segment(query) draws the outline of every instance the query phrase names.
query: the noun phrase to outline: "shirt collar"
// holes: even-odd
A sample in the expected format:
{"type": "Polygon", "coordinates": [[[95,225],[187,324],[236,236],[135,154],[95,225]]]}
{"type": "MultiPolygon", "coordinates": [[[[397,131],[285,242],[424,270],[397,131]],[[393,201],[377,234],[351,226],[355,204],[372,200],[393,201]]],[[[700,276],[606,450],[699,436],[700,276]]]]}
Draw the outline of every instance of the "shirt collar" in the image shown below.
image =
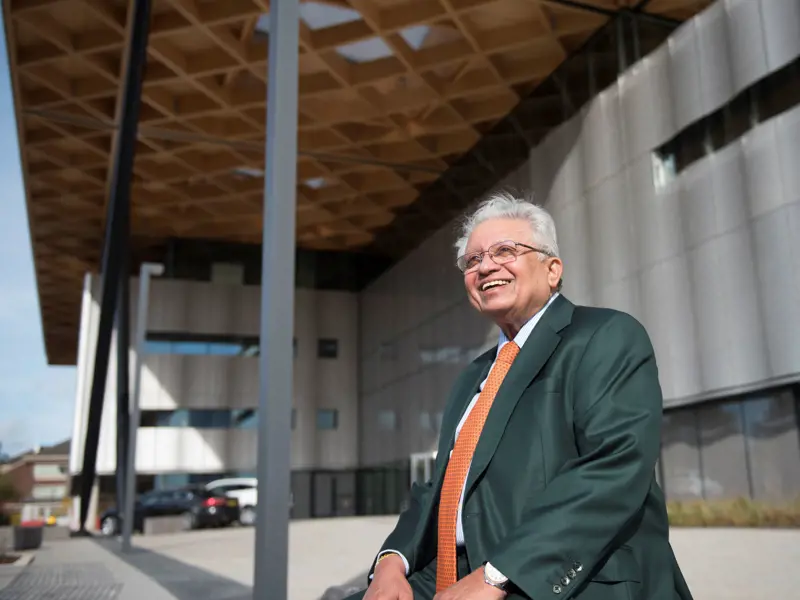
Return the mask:
{"type": "MultiPolygon", "coordinates": [[[[546,304],[521,328],[513,340],[521,349],[536,325],[542,317],[547,309],[560,294],[557,292],[552,295],[546,304]]],[[[498,353],[503,346],[510,341],[502,331],[500,333],[498,345],[498,353]]]]}

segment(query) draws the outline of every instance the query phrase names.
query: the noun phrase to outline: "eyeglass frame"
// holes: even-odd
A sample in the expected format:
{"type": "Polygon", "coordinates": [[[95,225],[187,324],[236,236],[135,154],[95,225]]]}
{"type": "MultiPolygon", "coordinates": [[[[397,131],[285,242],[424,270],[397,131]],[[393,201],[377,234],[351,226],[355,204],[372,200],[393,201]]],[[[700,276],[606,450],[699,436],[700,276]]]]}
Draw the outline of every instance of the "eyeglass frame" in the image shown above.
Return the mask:
{"type": "Polygon", "coordinates": [[[488,249],[483,251],[463,254],[456,260],[456,266],[463,275],[479,269],[485,255],[489,254],[490,259],[496,264],[501,265],[516,261],[516,258],[527,253],[523,252],[516,253],[516,247],[520,246],[530,251],[539,253],[551,258],[554,258],[556,255],[550,251],[512,240],[502,240],[490,245],[488,249]],[[490,252],[491,248],[504,244],[514,244],[515,254],[513,259],[502,263],[498,263],[490,252]],[[476,267],[471,269],[463,269],[459,266],[459,262],[468,255],[471,256],[478,256],[479,260],[476,267]]]}

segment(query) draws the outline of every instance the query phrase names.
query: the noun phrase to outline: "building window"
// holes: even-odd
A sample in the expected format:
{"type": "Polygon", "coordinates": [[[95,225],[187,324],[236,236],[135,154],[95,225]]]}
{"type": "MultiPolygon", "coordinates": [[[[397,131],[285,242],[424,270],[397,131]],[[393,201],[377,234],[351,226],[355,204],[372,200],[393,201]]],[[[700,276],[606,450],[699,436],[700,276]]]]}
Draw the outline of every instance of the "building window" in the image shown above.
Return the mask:
{"type": "Polygon", "coordinates": [[[140,427],[183,427],[204,429],[225,428],[234,427],[234,415],[241,416],[245,411],[237,411],[225,409],[179,409],[175,410],[143,410],[141,414],[140,427]]]}
{"type": "Polygon", "coordinates": [[[169,332],[148,332],[145,344],[145,353],[152,354],[205,355],[254,357],[259,355],[259,341],[257,336],[239,336],[169,332]]]}
{"type": "Polygon", "coordinates": [[[183,487],[189,485],[204,485],[218,479],[227,478],[229,474],[224,473],[181,473],[159,474],[154,476],[154,490],[169,490],[183,487]]]}
{"type": "Polygon", "coordinates": [[[381,410],[378,414],[378,422],[380,429],[388,431],[395,431],[398,426],[397,419],[397,413],[392,410],[381,410]]]}
{"type": "Polygon", "coordinates": [[[763,391],[734,398],[667,410],[664,415],[663,440],[659,463],[660,481],[668,500],[716,500],[746,497],[758,500],[780,502],[793,501],[800,491],[800,428],[792,391],[787,388],[763,391]]]}
{"type": "Polygon", "coordinates": [[[55,464],[43,464],[35,464],[33,468],[33,475],[35,480],[52,479],[63,479],[66,475],[66,466],[55,464]]]}
{"type": "Polygon", "coordinates": [[[419,414],[420,420],[420,428],[425,431],[429,431],[433,430],[433,419],[431,413],[427,412],[428,411],[424,411],[419,414]]]}
{"type": "Polygon", "coordinates": [[[34,500],[47,501],[61,501],[66,495],[66,485],[35,485],[32,490],[32,497],[34,500]]]}
{"type": "Polygon", "coordinates": [[[318,357],[322,358],[333,359],[338,357],[338,339],[322,338],[318,340],[318,357]]]}
{"type": "Polygon", "coordinates": [[[256,409],[236,409],[232,411],[231,426],[232,428],[241,429],[256,429],[258,424],[257,414],[256,409]]]}
{"type": "Polygon", "coordinates": [[[784,113],[800,104],[800,88],[797,84],[797,74],[800,69],[800,57],[784,67],[766,76],[738,94],[722,107],[683,129],[670,140],[654,151],[653,162],[654,183],[657,189],[661,189],[673,178],[695,162],[721,149],[742,137],[760,123],[784,113]]]}
{"type": "Polygon", "coordinates": [[[332,430],[338,428],[338,410],[334,409],[317,409],[317,430],[332,430]]]}

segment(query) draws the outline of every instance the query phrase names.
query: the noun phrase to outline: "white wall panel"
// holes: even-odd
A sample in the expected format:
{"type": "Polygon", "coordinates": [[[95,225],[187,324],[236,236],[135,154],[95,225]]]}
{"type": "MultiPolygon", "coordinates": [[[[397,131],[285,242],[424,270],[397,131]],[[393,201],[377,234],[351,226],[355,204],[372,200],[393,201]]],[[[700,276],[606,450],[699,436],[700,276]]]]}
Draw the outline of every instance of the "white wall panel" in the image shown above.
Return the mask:
{"type": "Polygon", "coordinates": [[[695,326],[694,300],[692,293],[688,256],[680,255],[657,263],[644,269],[641,276],[641,290],[642,322],[649,332],[656,353],[664,399],[684,398],[699,394],[702,390],[701,368],[697,338],[702,334],[695,326]]]}
{"type": "Polygon", "coordinates": [[[588,201],[582,198],[563,206],[552,214],[556,225],[560,253],[567,272],[564,278],[564,291],[581,302],[591,303],[594,286],[594,272],[592,268],[592,247],[589,234],[589,210],[588,201]]]}
{"type": "Polygon", "coordinates": [[[698,28],[695,20],[693,19],[678,29],[669,39],[667,43],[670,55],[670,69],[672,96],[675,119],[676,131],[682,129],[701,117],[703,108],[702,87],[697,47],[698,28]]]}
{"type": "Polygon", "coordinates": [[[694,19],[697,32],[697,53],[701,86],[702,110],[704,114],[712,112],[729,100],[735,94],[730,64],[727,59],[729,42],[727,25],[728,19],[726,8],[724,2],[716,2],[694,19]]]}
{"type": "Polygon", "coordinates": [[[748,224],[750,217],[748,197],[749,193],[745,175],[745,162],[742,153],[742,145],[735,142],[722,149],[702,164],[711,174],[713,193],[708,200],[713,206],[715,218],[713,234],[720,234],[744,227],[748,224]]]}
{"type": "Polygon", "coordinates": [[[784,193],[775,122],[767,122],[741,139],[741,144],[743,156],[746,189],[751,215],[757,217],[773,211],[791,201],[784,193]]]}
{"type": "Polygon", "coordinates": [[[725,0],[719,4],[725,8],[728,20],[729,35],[731,43],[728,48],[735,92],[741,91],[762,77],[769,71],[767,62],[765,38],[763,24],[761,17],[761,7],[762,3],[757,0],[725,0]]]}
{"type": "Polygon", "coordinates": [[[762,299],[762,316],[767,346],[766,350],[771,375],[778,378],[793,374],[800,363],[800,345],[797,340],[800,329],[800,244],[800,222],[798,218],[800,203],[796,203],[765,215],[755,220],[752,233],[757,277],[744,282],[760,291],[762,299]]]}
{"type": "Polygon", "coordinates": [[[634,160],[647,152],[648,156],[651,149],[665,142],[673,135],[675,130],[673,105],[671,98],[673,91],[670,84],[670,58],[669,47],[665,45],[652,53],[636,64],[619,80],[622,112],[622,124],[625,134],[625,141],[628,156],[634,160]]]}
{"type": "Polygon", "coordinates": [[[613,87],[602,92],[590,102],[584,113],[582,133],[579,139],[582,144],[582,154],[584,162],[584,183],[587,188],[591,188],[618,171],[624,163],[623,155],[622,131],[619,125],[620,119],[619,96],[617,88],[613,87]]]}
{"type": "Polygon", "coordinates": [[[781,115],[775,119],[775,127],[777,134],[776,144],[778,159],[785,197],[788,203],[794,203],[800,200],[800,168],[798,168],[798,157],[800,157],[800,108],[796,108],[781,115]]]}
{"type": "Polygon", "coordinates": [[[358,410],[357,348],[358,336],[357,299],[355,294],[343,292],[325,292],[325,302],[315,302],[317,334],[320,338],[330,338],[338,340],[338,359],[317,359],[314,377],[317,383],[317,408],[337,409],[339,415],[339,424],[337,430],[317,432],[315,465],[320,468],[354,467],[357,462],[358,410]]]}
{"type": "Polygon", "coordinates": [[[796,0],[760,0],[760,11],[762,17],[768,67],[771,71],[781,68],[800,54],[800,3],[796,0]]]}

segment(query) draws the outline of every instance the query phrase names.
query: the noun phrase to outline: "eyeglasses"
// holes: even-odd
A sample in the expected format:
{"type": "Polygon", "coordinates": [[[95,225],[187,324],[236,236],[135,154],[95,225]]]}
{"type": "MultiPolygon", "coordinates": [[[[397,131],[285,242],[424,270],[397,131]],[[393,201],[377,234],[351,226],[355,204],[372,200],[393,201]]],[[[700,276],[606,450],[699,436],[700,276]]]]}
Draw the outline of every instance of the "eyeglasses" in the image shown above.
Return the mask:
{"type": "Polygon", "coordinates": [[[550,257],[554,256],[551,252],[522,243],[510,241],[502,241],[494,244],[485,251],[465,254],[458,258],[456,264],[459,269],[465,274],[477,270],[482,262],[485,254],[488,254],[493,262],[500,265],[509,263],[515,261],[518,256],[531,251],[538,252],[546,256],[550,257]]]}

